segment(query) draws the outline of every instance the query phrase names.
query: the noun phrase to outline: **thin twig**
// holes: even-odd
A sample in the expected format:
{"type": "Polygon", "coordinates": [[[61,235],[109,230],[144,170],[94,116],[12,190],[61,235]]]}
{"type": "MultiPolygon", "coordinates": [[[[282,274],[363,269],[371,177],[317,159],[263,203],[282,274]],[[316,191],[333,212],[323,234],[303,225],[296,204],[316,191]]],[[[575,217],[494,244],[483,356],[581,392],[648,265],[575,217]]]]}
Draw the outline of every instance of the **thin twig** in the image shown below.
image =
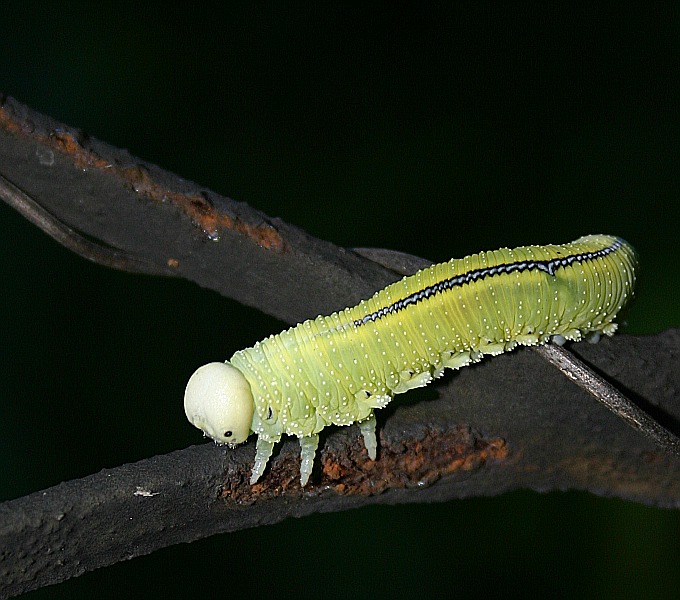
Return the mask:
{"type": "Polygon", "coordinates": [[[631,426],[653,441],[661,448],[667,452],[676,456],[680,456],[680,438],[665,428],[576,357],[564,348],[552,343],[535,347],[535,351],[555,366],[566,376],[583,389],[588,392],[615,414],[631,426]]]}
{"type": "Polygon", "coordinates": [[[95,263],[123,271],[156,275],[177,276],[174,272],[166,267],[161,267],[151,262],[122,251],[88,239],[63,223],[50,213],[27,194],[0,174],[0,197],[28,220],[66,248],[95,263]]]}

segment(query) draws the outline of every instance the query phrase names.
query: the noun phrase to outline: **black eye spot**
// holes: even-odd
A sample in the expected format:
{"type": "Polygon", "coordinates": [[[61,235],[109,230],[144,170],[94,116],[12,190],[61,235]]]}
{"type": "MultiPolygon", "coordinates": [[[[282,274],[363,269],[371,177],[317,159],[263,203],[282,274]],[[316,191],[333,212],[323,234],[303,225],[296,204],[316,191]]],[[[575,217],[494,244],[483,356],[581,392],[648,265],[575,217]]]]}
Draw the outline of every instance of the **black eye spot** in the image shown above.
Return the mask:
{"type": "Polygon", "coordinates": [[[232,432],[233,431],[229,430],[225,432],[224,435],[225,438],[228,438],[232,436],[232,432]]]}

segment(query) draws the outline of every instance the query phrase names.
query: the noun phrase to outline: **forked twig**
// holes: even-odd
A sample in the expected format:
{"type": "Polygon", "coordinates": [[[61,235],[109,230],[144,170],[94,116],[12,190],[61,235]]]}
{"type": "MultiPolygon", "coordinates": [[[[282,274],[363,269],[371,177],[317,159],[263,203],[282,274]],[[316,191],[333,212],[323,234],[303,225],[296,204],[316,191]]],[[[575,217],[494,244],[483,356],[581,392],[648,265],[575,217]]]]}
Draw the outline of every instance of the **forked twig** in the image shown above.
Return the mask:
{"type": "MultiPolygon", "coordinates": [[[[286,441],[266,484],[251,487],[245,478],[252,466],[253,443],[227,453],[210,443],[143,460],[0,503],[0,597],[12,596],[179,543],[319,512],[327,513],[370,504],[441,501],[498,494],[511,489],[581,489],[666,507],[680,507],[679,462],[640,460],[639,452],[618,452],[595,437],[605,426],[597,413],[587,422],[576,422],[571,385],[561,385],[539,401],[545,412],[530,404],[521,419],[517,419],[517,398],[534,401],[516,372],[537,366],[524,351],[510,360],[497,360],[489,367],[441,382],[438,400],[395,410],[382,422],[381,461],[369,461],[358,451],[353,427],[330,432],[324,443],[324,468],[317,474],[320,485],[314,493],[303,492],[287,475],[298,464],[292,440],[286,441]],[[555,430],[547,430],[546,418],[564,417],[555,430]],[[593,439],[587,451],[576,440],[593,439]],[[589,468],[561,468],[565,461],[589,468]]],[[[4,96],[0,100],[0,165],[12,184],[0,176],[0,196],[42,230],[73,251],[97,263],[132,272],[169,274],[164,265],[171,257],[179,264],[175,274],[291,324],[354,303],[395,280],[397,272],[405,276],[431,263],[412,257],[378,250],[351,252],[212,192],[57,123],[4,96]],[[49,179],[31,199],[29,191],[45,177],[44,164],[23,159],[35,155],[37,149],[57,149],[63,159],[54,164],[49,179]],[[219,244],[205,233],[220,230],[219,244]],[[107,242],[99,241],[103,223],[107,242]],[[86,211],[76,199],[87,198],[86,211]]],[[[620,364],[629,365],[631,386],[644,397],[661,397],[677,417],[679,378],[672,359],[680,347],[680,331],[670,331],[651,338],[613,340],[620,364]],[[649,379],[637,356],[640,351],[656,358],[660,377],[649,379]]],[[[634,436],[625,448],[644,450],[643,436],[634,436]]]]}
{"type": "MultiPolygon", "coordinates": [[[[70,250],[93,262],[123,271],[159,275],[173,275],[173,272],[144,259],[135,257],[128,253],[88,239],[63,223],[45,209],[27,194],[0,174],[0,197],[35,225],[70,250]]],[[[555,344],[548,344],[532,348],[541,356],[631,426],[653,441],[668,453],[680,456],[680,438],[665,428],[567,350],[555,344]]],[[[358,247],[354,251],[402,274],[427,266],[430,262],[420,258],[393,251],[358,247]]]]}

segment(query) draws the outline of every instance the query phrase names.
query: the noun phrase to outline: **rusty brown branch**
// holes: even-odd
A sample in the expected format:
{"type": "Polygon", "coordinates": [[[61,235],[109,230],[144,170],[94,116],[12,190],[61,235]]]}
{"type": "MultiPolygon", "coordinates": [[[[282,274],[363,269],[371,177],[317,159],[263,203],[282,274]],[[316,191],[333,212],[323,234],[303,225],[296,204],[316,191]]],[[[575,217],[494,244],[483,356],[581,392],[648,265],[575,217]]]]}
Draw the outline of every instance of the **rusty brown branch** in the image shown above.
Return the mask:
{"type": "Polygon", "coordinates": [[[154,265],[158,273],[172,273],[291,323],[352,304],[396,279],[395,273],[353,252],[315,238],[278,219],[273,219],[243,203],[231,200],[176,176],[31,110],[10,98],[0,96],[0,174],[66,227],[103,246],[154,265]],[[300,302],[299,287],[305,288],[305,302],[300,302]]]}
{"type": "MultiPolygon", "coordinates": [[[[301,491],[298,481],[298,452],[294,441],[284,442],[260,484],[247,485],[254,447],[252,442],[231,452],[206,444],[105,471],[0,505],[0,595],[11,596],[173,544],[321,511],[336,511],[373,503],[427,502],[501,493],[513,489],[580,489],[668,507],[680,507],[680,461],[659,453],[645,438],[625,426],[534,353],[521,351],[491,359],[449,376],[431,388],[412,393],[409,405],[388,407],[379,416],[379,461],[367,461],[355,427],[332,430],[324,439],[310,487],[301,491]],[[123,527],[118,516],[135,516],[123,527]]],[[[371,251],[352,252],[315,239],[296,228],[213,193],[68,128],[5,98],[0,109],[0,169],[5,177],[68,227],[128,255],[136,256],[290,322],[349,305],[399,276],[384,266],[396,263],[371,251]]],[[[680,420],[679,376],[675,363],[680,347],[680,331],[673,330],[651,338],[620,336],[594,346],[579,344],[574,347],[582,358],[676,431],[680,420]]],[[[412,256],[397,270],[409,272],[412,256]]]]}

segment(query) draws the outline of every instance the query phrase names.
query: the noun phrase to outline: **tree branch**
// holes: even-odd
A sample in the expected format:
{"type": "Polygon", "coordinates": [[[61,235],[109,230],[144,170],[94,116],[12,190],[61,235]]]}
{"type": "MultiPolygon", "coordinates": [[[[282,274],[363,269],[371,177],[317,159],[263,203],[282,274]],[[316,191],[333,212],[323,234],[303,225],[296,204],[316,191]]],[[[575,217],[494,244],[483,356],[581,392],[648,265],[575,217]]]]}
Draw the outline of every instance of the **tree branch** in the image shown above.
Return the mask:
{"type": "Polygon", "coordinates": [[[58,222],[100,245],[155,266],[157,273],[180,276],[290,323],[348,306],[396,279],[395,273],[353,252],[315,238],[277,218],[271,218],[241,202],[229,199],[129,155],[126,151],[112,147],[29,109],[10,98],[0,96],[0,161],[2,176],[16,188],[34,200],[58,222]],[[300,288],[305,290],[303,302],[300,297],[300,288]]]}
{"type": "MultiPolygon", "coordinates": [[[[372,503],[427,502],[501,493],[515,488],[545,490],[573,488],[669,507],[680,507],[680,461],[657,451],[648,441],[618,420],[532,352],[523,350],[484,361],[407,396],[408,404],[394,403],[379,413],[379,461],[368,461],[356,427],[332,429],[322,440],[320,455],[309,488],[299,489],[299,454],[294,440],[284,442],[260,484],[247,485],[255,448],[253,441],[233,451],[206,444],[109,470],[0,505],[0,596],[11,596],[173,544],[317,512],[337,511],[372,503]]],[[[375,251],[352,252],[315,239],[300,230],[181,179],[53,121],[5,98],[0,109],[0,161],[3,176],[58,220],[84,237],[151,264],[161,272],[172,272],[292,323],[354,303],[399,276],[383,265],[395,265],[394,257],[375,251]]],[[[580,344],[573,346],[582,358],[675,432],[680,422],[680,376],[677,371],[680,331],[674,330],[650,338],[619,336],[596,345],[580,344]]],[[[402,256],[401,271],[411,272],[417,258],[402,256]]]]}

